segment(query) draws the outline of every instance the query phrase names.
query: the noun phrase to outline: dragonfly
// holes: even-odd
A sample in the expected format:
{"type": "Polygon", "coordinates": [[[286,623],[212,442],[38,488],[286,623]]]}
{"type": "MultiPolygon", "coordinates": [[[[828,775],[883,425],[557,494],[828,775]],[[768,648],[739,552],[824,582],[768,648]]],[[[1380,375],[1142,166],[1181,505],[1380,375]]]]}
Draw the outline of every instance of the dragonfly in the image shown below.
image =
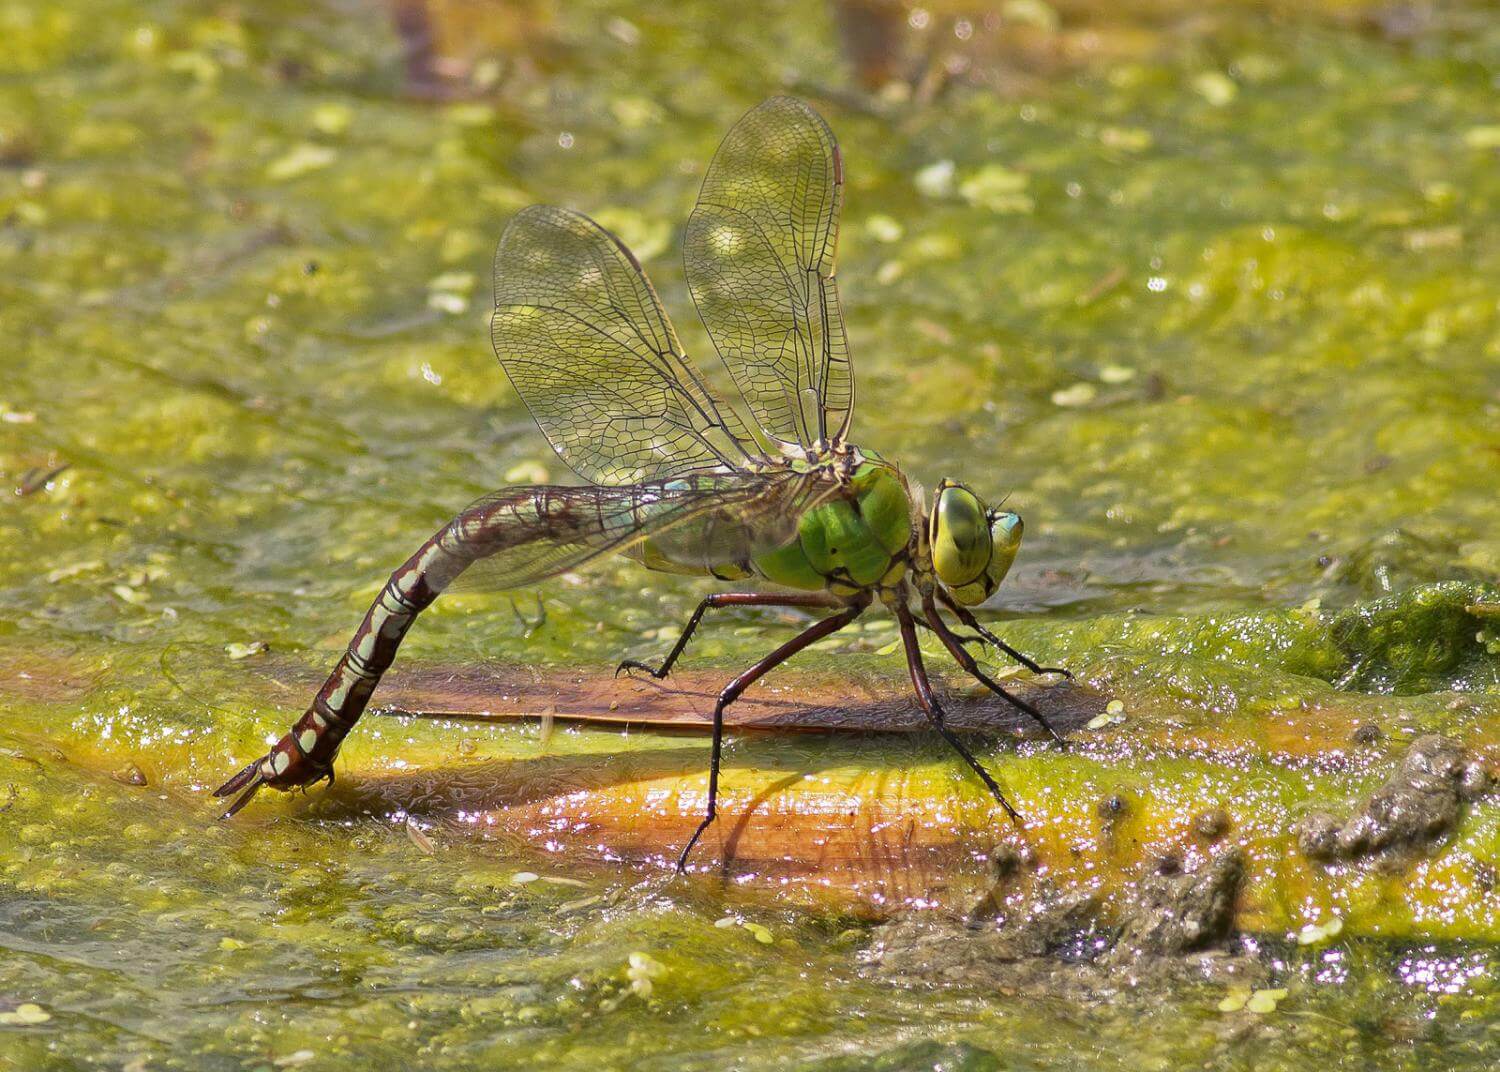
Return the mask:
{"type": "Polygon", "coordinates": [[[686,227],[683,252],[688,290],[743,405],[737,409],[716,393],[685,351],[642,265],[619,238],[581,212],[533,205],[509,221],[495,253],[492,342],[504,371],[558,457],[584,481],[580,485],[508,486],[479,499],[427,540],[390,576],[322,686],[289,732],[215,791],[234,799],[221,817],[231,818],[263,787],[285,790],[334,780],[334,759],[418,615],[448,588],[522,589],[609,555],[623,555],[648,569],[749,584],[703,598],[660,663],[626,660],[615,671],[667,678],[708,612],[727,607],[794,608],[823,615],[723,686],[713,709],[706,812],[677,859],[678,871],[716,817],[726,709],[769,670],[852,623],[878,600],[895,618],[918,705],[1013,821],[1021,820],[994,777],[948,724],[925,665],[917,630],[928,629],[966,673],[1061,741],[1042,713],[987,674],[965,644],[987,644],[1037,674],[1068,672],[1039,664],[1007,644],[972,613],[1001,585],[1017,554],[1024,526],[1016,512],[991,507],[968,485],[944,478],[927,508],[922,487],[877,453],[849,442],[856,387],[834,271],[845,177],[839,146],[823,117],[801,100],[779,95],[751,109],[729,132],[713,157],[686,227]],[[960,634],[944,614],[973,632],[960,634]]]}

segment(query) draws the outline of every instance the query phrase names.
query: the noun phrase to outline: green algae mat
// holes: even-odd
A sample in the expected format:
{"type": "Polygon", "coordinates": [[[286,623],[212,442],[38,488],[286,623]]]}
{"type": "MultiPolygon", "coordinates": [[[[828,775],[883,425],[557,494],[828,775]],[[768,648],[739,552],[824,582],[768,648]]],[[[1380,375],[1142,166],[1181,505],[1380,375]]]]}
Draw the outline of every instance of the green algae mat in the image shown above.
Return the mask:
{"type": "Polygon", "coordinates": [[[1485,6],[1072,4],[763,4],[750,16],[712,4],[58,4],[0,1],[0,969],[0,1069],[213,1069],[1489,1069],[1500,1055],[1500,445],[1500,24],[1485,6]],[[713,693],[809,618],[797,611],[737,610],[704,627],[669,682],[612,679],[615,662],[661,656],[706,587],[618,562],[511,597],[450,593],[424,615],[341,758],[333,788],[266,794],[226,824],[208,793],[299,715],[390,570],[463,505],[496,486],[565,477],[497,367],[486,340],[489,258],[504,222],[531,202],[563,203],[599,217],[641,255],[691,352],[714,366],[680,271],[680,228],[720,135],[750,105],[781,91],[808,98],[838,131],[848,169],[839,277],[861,396],[855,435],[927,484],[958,477],[1027,518],[1027,543],[984,622],[1075,682],[988,667],[1068,732],[1061,750],[954,673],[941,681],[954,720],[1026,818],[1014,827],[916,712],[892,622],[874,613],[761,683],[732,714],[721,811],[682,877],[671,866],[702,811],[713,693]]]}

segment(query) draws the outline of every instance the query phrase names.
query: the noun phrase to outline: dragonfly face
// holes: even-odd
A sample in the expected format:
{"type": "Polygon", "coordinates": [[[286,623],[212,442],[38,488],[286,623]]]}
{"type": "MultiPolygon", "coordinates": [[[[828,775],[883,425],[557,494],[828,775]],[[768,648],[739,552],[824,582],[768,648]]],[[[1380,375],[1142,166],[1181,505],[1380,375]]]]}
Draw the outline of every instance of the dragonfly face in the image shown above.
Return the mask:
{"type": "Polygon", "coordinates": [[[928,536],[934,571],[938,579],[957,602],[966,606],[978,605],[995,592],[1008,572],[1018,552],[1023,532],[1022,518],[1014,512],[990,509],[967,487],[944,479],[938,488],[928,520],[928,536]]]}

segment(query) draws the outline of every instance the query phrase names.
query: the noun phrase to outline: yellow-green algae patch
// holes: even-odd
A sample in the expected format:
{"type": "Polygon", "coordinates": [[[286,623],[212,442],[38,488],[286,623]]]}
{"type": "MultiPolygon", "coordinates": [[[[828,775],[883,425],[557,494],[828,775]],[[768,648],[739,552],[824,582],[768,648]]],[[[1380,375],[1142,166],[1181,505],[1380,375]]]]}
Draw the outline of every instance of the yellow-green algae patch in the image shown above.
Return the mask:
{"type": "MultiPolygon", "coordinates": [[[[714,5],[433,5],[433,22],[403,39],[385,7],[12,2],[0,9],[0,546],[0,1064],[107,1067],[976,1068],[1494,1067],[1495,799],[1465,800],[1455,826],[1401,858],[1308,860],[1293,842],[1304,813],[1356,818],[1423,735],[1445,736],[1494,772],[1500,558],[1500,328],[1494,85],[1500,35],[1484,6],[1193,9],[1004,4],[997,24],[938,4],[896,13],[901,50],[933,61],[906,91],[845,46],[864,8],[773,4],[733,19],[714,5]],[[1027,541],[1001,600],[1005,636],[1122,704],[1064,756],[1000,736],[986,754],[1038,822],[1038,862],[1126,894],[1136,867],[1246,845],[1243,925],[1258,929],[1257,979],[1065,986],[1082,946],[1043,951],[1052,974],[889,979],[859,958],[881,940],[841,900],[660,873],[702,792],[702,740],[653,732],[373,719],[352,738],[332,794],[261,800],[233,826],[211,823],[205,791],[283,730],[307,699],[264,668],[327,666],[388,570],[461,505],[506,480],[562,476],[488,355],[483,322],[490,245],[508,214],[532,201],[560,201],[606,217],[643,255],[690,349],[706,355],[671,249],[703,164],[739,111],[787,87],[811,97],[841,135],[849,175],[840,275],[861,391],[855,435],[927,483],[958,478],[1027,517],[1027,541]],[[638,867],[552,843],[558,814],[518,829],[449,807],[523,761],[561,783],[617,781],[618,838],[640,838],[638,867]]],[[[518,665],[575,675],[661,652],[702,588],[614,565],[543,591],[545,621],[496,597],[440,600],[402,651],[411,667],[518,665]]],[[[962,771],[927,739],[759,736],[731,746],[725,783],[737,802],[839,788],[923,804],[940,865],[885,873],[983,887],[991,815],[962,771]]],[[[860,692],[902,689],[888,630],[852,631],[810,660],[860,692]]],[[[727,673],[772,646],[791,622],[741,613],[696,640],[689,660],[727,673]]]]}

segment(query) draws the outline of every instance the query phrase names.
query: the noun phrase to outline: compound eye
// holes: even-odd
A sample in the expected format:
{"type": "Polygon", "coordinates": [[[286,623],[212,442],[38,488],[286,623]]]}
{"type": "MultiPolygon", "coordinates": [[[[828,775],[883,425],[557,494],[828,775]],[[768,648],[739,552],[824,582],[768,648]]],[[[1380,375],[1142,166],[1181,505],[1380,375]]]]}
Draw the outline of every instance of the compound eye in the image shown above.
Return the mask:
{"type": "Polygon", "coordinates": [[[933,508],[930,538],[934,570],[942,583],[950,588],[968,585],[983,575],[990,562],[993,548],[988,518],[984,506],[973,493],[962,487],[951,485],[940,489],[933,508]]]}
{"type": "Polygon", "coordinates": [[[990,524],[993,552],[986,569],[990,584],[991,592],[1000,585],[1015,560],[1022,540],[1023,526],[1021,517],[1014,512],[1003,511],[996,514],[990,524]]]}

